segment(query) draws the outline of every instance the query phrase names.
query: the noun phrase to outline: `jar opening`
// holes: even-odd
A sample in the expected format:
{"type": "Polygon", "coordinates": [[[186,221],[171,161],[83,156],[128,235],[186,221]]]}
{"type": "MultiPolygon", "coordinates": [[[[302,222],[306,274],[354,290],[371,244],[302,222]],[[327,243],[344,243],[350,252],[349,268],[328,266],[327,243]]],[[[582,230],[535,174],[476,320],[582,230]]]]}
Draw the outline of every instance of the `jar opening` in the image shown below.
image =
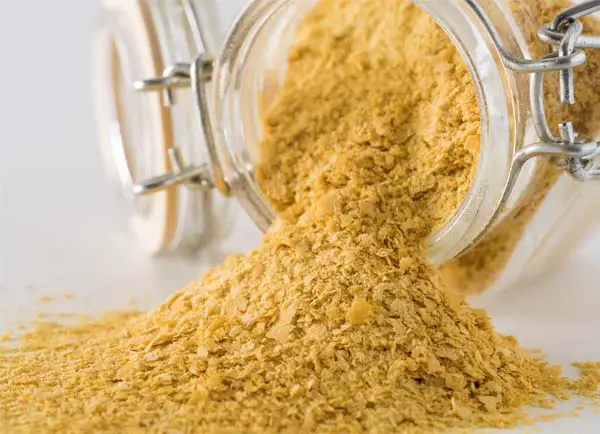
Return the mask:
{"type": "MultiPolygon", "coordinates": [[[[222,157],[227,180],[249,214],[263,230],[267,230],[276,215],[261,193],[253,174],[253,163],[260,158],[261,124],[262,109],[269,105],[279,90],[284,76],[288,50],[295,35],[295,28],[304,15],[316,3],[294,0],[256,0],[247,7],[229,34],[216,70],[213,111],[215,116],[216,138],[223,153],[222,157]]],[[[459,51],[469,71],[477,93],[481,119],[481,132],[480,152],[475,177],[469,192],[452,217],[431,237],[428,257],[432,263],[439,264],[449,261],[471,244],[476,237],[486,229],[504,190],[515,150],[524,139],[524,130],[521,120],[523,114],[514,91],[514,75],[503,66],[487,30],[464,1],[418,0],[414,2],[436,20],[459,51]]],[[[480,5],[499,26],[500,33],[508,39],[504,42],[508,49],[522,57],[526,55],[526,49],[518,38],[519,30],[508,18],[511,13],[504,11],[500,0],[484,0],[480,5]]]]}

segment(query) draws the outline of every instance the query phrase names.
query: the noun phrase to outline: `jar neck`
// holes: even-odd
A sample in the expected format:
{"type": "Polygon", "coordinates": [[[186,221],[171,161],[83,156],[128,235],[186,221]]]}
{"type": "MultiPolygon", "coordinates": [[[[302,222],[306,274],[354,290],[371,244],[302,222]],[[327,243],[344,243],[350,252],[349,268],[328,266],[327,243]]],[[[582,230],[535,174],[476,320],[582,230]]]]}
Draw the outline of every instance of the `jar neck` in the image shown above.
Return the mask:
{"type": "MultiPolygon", "coordinates": [[[[473,183],[463,202],[445,224],[431,237],[428,257],[432,263],[439,264],[449,261],[470,245],[487,228],[501,198],[511,169],[513,156],[525,140],[525,121],[529,105],[525,80],[504,67],[486,28],[464,0],[415,0],[416,4],[432,16],[445,31],[457,48],[468,68],[477,93],[481,122],[480,152],[473,183]]],[[[241,201],[248,213],[264,231],[268,228],[275,214],[262,195],[253,175],[252,165],[260,158],[261,126],[261,107],[256,101],[270,102],[281,88],[289,48],[293,41],[296,24],[315,3],[296,0],[254,0],[241,16],[230,33],[226,42],[227,50],[220,56],[215,78],[216,85],[213,109],[218,145],[222,152],[226,177],[234,193],[241,201]]],[[[507,50],[517,57],[529,57],[526,44],[504,0],[483,0],[478,2],[493,23],[507,50]]]]}

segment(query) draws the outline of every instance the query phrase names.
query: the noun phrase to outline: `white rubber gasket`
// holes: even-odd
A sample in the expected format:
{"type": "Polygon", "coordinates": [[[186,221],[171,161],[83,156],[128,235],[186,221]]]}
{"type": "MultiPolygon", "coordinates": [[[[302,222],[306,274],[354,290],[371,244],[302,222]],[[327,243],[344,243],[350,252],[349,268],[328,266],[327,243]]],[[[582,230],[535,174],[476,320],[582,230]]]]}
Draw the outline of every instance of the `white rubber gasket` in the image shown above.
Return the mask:
{"type": "MultiPolygon", "coordinates": [[[[125,114],[118,103],[120,88],[116,83],[121,63],[113,29],[108,25],[99,31],[95,42],[94,59],[94,90],[97,109],[100,140],[105,165],[110,172],[119,179],[122,189],[131,189],[132,178],[122,132],[125,114]]],[[[101,0],[109,14],[117,16],[127,24],[128,35],[135,50],[135,61],[142,73],[142,78],[160,76],[164,68],[157,38],[152,27],[148,9],[143,0],[101,0]]],[[[175,188],[143,198],[148,208],[143,212],[133,212],[130,218],[130,224],[134,233],[146,249],[155,254],[168,251],[174,239],[177,216],[177,192],[175,188]]],[[[152,140],[146,145],[152,147],[152,166],[150,170],[153,175],[160,175],[171,170],[167,152],[173,142],[173,127],[170,113],[164,105],[161,93],[143,95],[147,115],[143,122],[152,140]]]]}

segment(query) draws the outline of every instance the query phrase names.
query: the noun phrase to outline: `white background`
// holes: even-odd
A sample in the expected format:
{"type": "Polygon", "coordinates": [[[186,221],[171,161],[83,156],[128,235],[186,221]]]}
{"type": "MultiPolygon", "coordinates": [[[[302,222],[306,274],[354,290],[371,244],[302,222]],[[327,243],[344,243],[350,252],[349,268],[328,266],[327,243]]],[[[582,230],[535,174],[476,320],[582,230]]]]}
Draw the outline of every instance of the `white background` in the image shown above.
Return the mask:
{"type": "MultiPolygon", "coordinates": [[[[217,255],[200,253],[196,258],[152,258],[140,248],[128,231],[126,217],[104,179],[97,146],[91,92],[91,40],[100,9],[96,0],[0,1],[0,193],[0,334],[36,312],[55,311],[80,311],[98,313],[109,308],[127,308],[130,299],[136,298],[143,307],[154,305],[194,278],[228,252],[247,249],[260,239],[259,233],[240,211],[237,224],[217,255]],[[40,303],[41,295],[59,297],[66,292],[75,294],[74,300],[40,303]]],[[[600,238],[590,235],[587,245],[559,269],[532,284],[523,284],[500,295],[477,301],[488,308],[501,331],[516,334],[526,346],[543,348],[554,362],[566,364],[575,360],[600,360],[600,288],[595,277],[600,267],[600,238]]],[[[589,413],[584,419],[566,419],[544,425],[541,432],[600,433],[600,418],[589,413]]]]}

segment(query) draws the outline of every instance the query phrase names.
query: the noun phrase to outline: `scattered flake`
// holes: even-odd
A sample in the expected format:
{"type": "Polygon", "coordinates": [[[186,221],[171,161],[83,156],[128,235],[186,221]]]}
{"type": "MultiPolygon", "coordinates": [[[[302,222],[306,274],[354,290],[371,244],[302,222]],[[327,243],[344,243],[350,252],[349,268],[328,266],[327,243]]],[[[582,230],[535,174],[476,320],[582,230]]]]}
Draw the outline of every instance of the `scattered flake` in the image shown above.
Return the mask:
{"type": "Polygon", "coordinates": [[[355,325],[359,325],[363,324],[368,321],[368,320],[372,314],[372,305],[365,300],[361,298],[356,298],[349,309],[347,315],[347,319],[349,323],[355,325]]]}
{"type": "Polygon", "coordinates": [[[273,339],[282,344],[287,342],[289,338],[291,333],[294,329],[293,325],[281,323],[277,323],[268,331],[267,336],[268,338],[273,339]]]}
{"type": "MultiPolygon", "coordinates": [[[[262,190],[280,216],[257,249],[243,255],[234,255],[152,311],[112,314],[82,325],[41,324],[23,337],[18,348],[0,351],[0,424],[3,432],[208,433],[395,432],[424,433],[514,426],[535,421],[523,410],[531,406],[545,408],[576,394],[598,401],[599,365],[579,364],[580,378],[571,381],[541,356],[522,349],[514,339],[496,334],[486,314],[471,307],[460,297],[444,292],[439,272],[428,265],[421,251],[425,241],[454,211],[468,191],[476,167],[480,122],[476,92],[464,63],[441,29],[409,0],[320,0],[299,25],[279,94],[265,106],[261,161],[255,169],[262,190]]],[[[531,35],[567,3],[563,1],[510,1],[520,17],[532,22],[531,35]]],[[[578,69],[578,86],[594,84],[598,52],[589,51],[587,68],[578,69]]],[[[548,101],[556,101],[557,82],[547,83],[548,101]]],[[[585,98],[594,92],[577,92],[585,98]]]]}
{"type": "Polygon", "coordinates": [[[172,376],[168,373],[163,373],[154,377],[155,382],[161,384],[168,384],[172,382],[173,381],[172,376]]]}
{"type": "Polygon", "coordinates": [[[38,298],[39,303],[40,302],[45,302],[43,303],[50,302],[51,302],[55,299],[51,296],[47,295],[43,295],[38,298]]]}
{"type": "Polygon", "coordinates": [[[306,338],[309,340],[314,340],[318,341],[325,338],[327,334],[327,327],[323,324],[314,324],[309,327],[309,328],[306,333],[306,338]]]}
{"type": "Polygon", "coordinates": [[[400,259],[399,264],[400,269],[403,271],[408,271],[414,262],[412,258],[407,257],[403,257],[405,258],[400,259]]]}
{"type": "Polygon", "coordinates": [[[145,361],[150,362],[154,362],[160,360],[161,357],[159,353],[155,352],[150,352],[152,353],[145,353],[143,357],[145,361]]]}

